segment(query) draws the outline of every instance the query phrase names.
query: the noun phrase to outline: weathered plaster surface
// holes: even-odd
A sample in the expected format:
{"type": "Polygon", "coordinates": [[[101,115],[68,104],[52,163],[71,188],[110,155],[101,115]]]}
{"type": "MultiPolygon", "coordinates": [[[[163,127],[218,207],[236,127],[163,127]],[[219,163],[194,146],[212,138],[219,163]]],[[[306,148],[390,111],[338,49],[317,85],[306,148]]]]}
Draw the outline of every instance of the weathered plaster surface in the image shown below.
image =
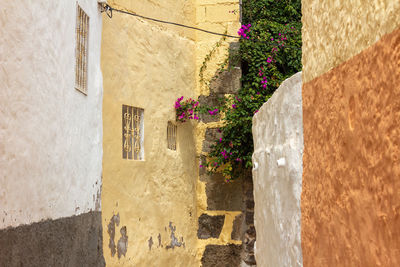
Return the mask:
{"type": "MultiPolygon", "coordinates": [[[[186,98],[195,97],[195,44],[193,40],[181,35],[175,30],[151,22],[115,12],[112,19],[104,15],[103,28],[102,57],[102,68],[104,76],[104,100],[103,105],[104,135],[103,188],[102,198],[103,234],[107,242],[103,243],[105,260],[108,266],[198,266],[200,260],[196,260],[197,244],[196,177],[197,168],[195,153],[194,128],[190,122],[177,124],[177,151],[167,149],[167,129],[168,121],[175,121],[174,101],[182,95],[186,98]],[[144,161],[125,160],[122,157],[122,104],[144,109],[144,161]],[[115,228],[115,246],[121,237],[120,232],[122,227],[126,226],[127,239],[126,253],[113,256],[108,241],[110,236],[107,232],[107,226],[114,214],[119,214],[120,222],[115,228]],[[149,249],[150,238],[155,244],[149,249]]],[[[173,2],[157,3],[153,1],[137,2],[138,11],[133,3],[126,1],[112,1],[146,16],[161,18],[168,13],[168,20],[183,21],[187,24],[193,24],[195,20],[180,11],[180,7],[186,5],[188,1],[181,0],[173,2]]]]}
{"type": "Polygon", "coordinates": [[[303,82],[308,82],[359,53],[376,42],[384,35],[391,32],[400,26],[400,1],[396,0],[326,0],[322,1],[318,0],[302,0],[302,19],[303,27],[302,31],[303,47],[303,55],[302,59],[303,67],[303,82]]]}
{"type": "Polygon", "coordinates": [[[102,132],[101,102],[102,96],[102,75],[100,69],[100,47],[102,20],[96,1],[83,0],[57,1],[41,1],[28,2],[22,1],[3,1],[0,7],[0,78],[1,85],[0,97],[0,228],[35,222],[45,219],[54,219],[100,210],[99,199],[101,184],[102,132]],[[77,1],[90,17],[88,79],[88,96],[84,95],[74,88],[75,76],[75,37],[76,7],[77,1]]]}
{"type": "Polygon", "coordinates": [[[273,95],[260,109],[253,118],[253,125],[252,129],[254,142],[253,170],[255,212],[255,225],[257,234],[256,249],[256,256],[257,266],[280,266],[285,267],[302,266],[301,234],[301,222],[300,202],[302,179],[303,127],[302,122],[301,73],[298,73],[283,82],[273,95]]]}
{"type": "MultiPolygon", "coordinates": [[[[195,21],[196,12],[195,8],[196,0],[165,0],[161,1],[147,0],[108,0],[108,4],[113,7],[128,11],[132,11],[138,14],[166,21],[174,22],[193,26],[195,21]]],[[[153,25],[157,25],[158,28],[179,34],[181,37],[185,37],[194,40],[195,38],[196,32],[191,29],[156,22],[152,22],[153,25]]]]}
{"type": "Polygon", "coordinates": [[[375,44],[354,57],[303,86],[304,157],[303,186],[301,207],[302,213],[302,243],[304,266],[400,266],[400,166],[399,162],[400,144],[400,28],[383,37],[375,44]]]}
{"type": "Polygon", "coordinates": [[[103,255],[101,216],[100,211],[93,211],[88,213],[52,220],[47,220],[35,223],[0,230],[0,266],[10,267],[31,266],[80,266],[101,267],[105,266],[103,255]]]}

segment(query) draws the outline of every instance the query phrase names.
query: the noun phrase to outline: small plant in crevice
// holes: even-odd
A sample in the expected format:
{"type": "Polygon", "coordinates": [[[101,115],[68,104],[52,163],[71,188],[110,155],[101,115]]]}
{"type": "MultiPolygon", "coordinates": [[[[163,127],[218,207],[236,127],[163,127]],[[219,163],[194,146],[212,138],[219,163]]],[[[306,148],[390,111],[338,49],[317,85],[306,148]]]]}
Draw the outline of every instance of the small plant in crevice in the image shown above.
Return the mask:
{"type": "MultiPolygon", "coordinates": [[[[215,54],[220,46],[221,46],[226,39],[227,38],[226,36],[222,36],[213,46],[209,53],[205,56],[204,61],[203,61],[199,71],[200,85],[203,86],[209,86],[209,82],[206,81],[204,77],[204,74],[207,68],[208,68],[208,64],[209,62],[215,54]]],[[[227,31],[225,31],[224,34],[227,34],[227,31]]]]}

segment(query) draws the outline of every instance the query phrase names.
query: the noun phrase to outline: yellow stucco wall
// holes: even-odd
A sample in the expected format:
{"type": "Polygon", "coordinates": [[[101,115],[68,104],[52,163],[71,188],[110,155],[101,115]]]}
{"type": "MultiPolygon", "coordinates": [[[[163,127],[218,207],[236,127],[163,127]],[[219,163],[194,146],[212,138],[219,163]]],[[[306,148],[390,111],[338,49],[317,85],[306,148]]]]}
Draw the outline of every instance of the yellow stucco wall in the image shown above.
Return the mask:
{"type": "Polygon", "coordinates": [[[376,42],[384,35],[390,33],[400,26],[400,1],[394,0],[349,0],[345,1],[339,0],[302,0],[302,18],[303,28],[302,32],[303,44],[303,56],[302,60],[303,66],[303,82],[307,82],[317,77],[359,53],[376,42]]]}
{"type": "MultiPolygon", "coordinates": [[[[103,240],[104,257],[108,266],[198,266],[196,259],[197,248],[196,223],[196,174],[195,143],[192,123],[178,124],[178,151],[167,150],[167,122],[175,120],[174,102],[178,96],[194,97],[195,85],[195,43],[184,32],[130,16],[114,12],[112,20],[103,14],[102,57],[102,68],[104,80],[104,99],[103,103],[104,141],[102,202],[103,240]],[[144,161],[122,160],[122,104],[144,108],[144,161]],[[109,245],[110,236],[108,230],[110,219],[118,213],[121,221],[115,228],[115,245],[121,236],[120,229],[126,225],[128,240],[126,256],[111,256],[109,245]],[[179,242],[184,242],[184,246],[167,249],[171,242],[170,221],[175,228],[175,235],[179,242]],[[150,251],[149,247],[150,236],[154,242],[150,251]],[[157,243],[159,233],[162,247],[157,243]]],[[[192,1],[174,1],[158,4],[153,1],[108,1],[111,6],[123,6],[146,16],[166,18],[180,22],[186,22],[190,24],[193,19],[191,11],[185,12],[179,9],[192,1]]]]}
{"type": "MultiPolygon", "coordinates": [[[[220,37],[179,27],[157,23],[114,12],[112,20],[103,15],[102,66],[104,85],[103,118],[104,126],[103,186],[102,191],[103,249],[107,266],[201,266],[200,261],[206,244],[215,244],[222,245],[230,243],[240,244],[241,241],[231,240],[233,218],[241,212],[208,211],[204,183],[199,180],[198,173],[199,157],[206,128],[212,126],[216,127],[219,123],[208,124],[191,122],[178,124],[178,150],[172,151],[167,149],[166,135],[167,121],[175,121],[174,101],[181,96],[196,98],[201,94],[208,95],[208,89],[199,83],[199,71],[205,58],[220,37]],[[122,105],[128,105],[144,109],[144,161],[122,160],[122,105]],[[197,219],[203,212],[212,215],[225,215],[225,222],[219,239],[197,240],[197,219]],[[111,218],[119,213],[120,223],[115,228],[114,243],[118,243],[121,227],[126,226],[128,239],[126,256],[111,256],[109,228],[111,218]],[[170,221],[176,228],[175,235],[180,243],[182,236],[185,246],[165,249],[171,242],[170,221]],[[150,236],[154,242],[150,251],[149,247],[150,236]],[[161,248],[158,243],[158,234],[161,234],[161,248]]],[[[170,0],[159,2],[149,0],[139,1],[107,1],[112,7],[124,9],[146,16],[195,26],[208,30],[235,35],[240,26],[239,19],[239,2],[223,0],[170,0]],[[237,10],[236,14],[228,12],[237,10]]],[[[229,42],[224,42],[210,61],[205,72],[205,79],[211,79],[220,64],[226,57],[229,42]]],[[[228,37],[227,41],[234,41],[228,37]]]]}

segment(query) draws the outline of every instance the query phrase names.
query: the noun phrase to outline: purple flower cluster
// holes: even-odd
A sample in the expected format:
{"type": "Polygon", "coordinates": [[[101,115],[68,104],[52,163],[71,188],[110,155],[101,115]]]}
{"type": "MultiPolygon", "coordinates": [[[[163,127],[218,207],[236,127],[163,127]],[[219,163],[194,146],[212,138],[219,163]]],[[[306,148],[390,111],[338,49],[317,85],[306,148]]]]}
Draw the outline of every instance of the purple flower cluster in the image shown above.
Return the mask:
{"type": "Polygon", "coordinates": [[[217,115],[219,110],[216,108],[214,110],[210,110],[207,112],[211,115],[217,115]]]}
{"type": "Polygon", "coordinates": [[[232,155],[232,152],[228,154],[226,150],[225,150],[220,153],[223,155],[224,159],[228,159],[229,155],[232,155]]]}
{"type": "Polygon", "coordinates": [[[181,108],[181,103],[180,103],[183,99],[185,97],[181,96],[180,99],[179,97],[175,103],[175,109],[177,109],[181,108]]]}
{"type": "MultiPolygon", "coordinates": [[[[262,78],[261,84],[264,90],[265,88],[266,90],[267,86],[268,81],[266,76],[262,76],[264,75],[263,70],[264,72],[264,68],[262,66],[259,70],[258,76],[259,74],[260,78],[261,76],[262,78]]],[[[267,63],[270,58],[272,60],[270,56],[267,60],[267,63]]]]}
{"type": "MultiPolygon", "coordinates": [[[[271,38],[271,42],[275,42],[275,46],[272,48],[271,53],[272,55],[268,57],[266,61],[267,65],[272,63],[275,62],[274,57],[278,51],[278,48],[283,47],[285,46],[287,39],[287,35],[290,30],[286,29],[282,33],[278,33],[278,37],[277,39],[271,38]]],[[[264,69],[262,66],[259,70],[258,75],[260,77],[262,77],[261,84],[262,88],[265,89],[267,88],[268,81],[266,76],[264,76],[264,69]]],[[[294,28],[293,26],[290,28],[292,32],[294,28]]],[[[257,94],[261,94],[258,91],[257,94]]]]}
{"type": "Polygon", "coordinates": [[[246,25],[242,25],[238,32],[237,32],[239,36],[240,36],[245,39],[249,39],[250,37],[248,35],[250,31],[251,25],[252,24],[248,24],[246,25]]]}
{"type": "Polygon", "coordinates": [[[200,120],[196,113],[197,108],[199,104],[199,102],[194,100],[190,98],[186,101],[182,101],[184,97],[183,96],[179,98],[178,98],[176,102],[175,101],[176,117],[177,121],[184,122],[188,119],[200,120]]]}

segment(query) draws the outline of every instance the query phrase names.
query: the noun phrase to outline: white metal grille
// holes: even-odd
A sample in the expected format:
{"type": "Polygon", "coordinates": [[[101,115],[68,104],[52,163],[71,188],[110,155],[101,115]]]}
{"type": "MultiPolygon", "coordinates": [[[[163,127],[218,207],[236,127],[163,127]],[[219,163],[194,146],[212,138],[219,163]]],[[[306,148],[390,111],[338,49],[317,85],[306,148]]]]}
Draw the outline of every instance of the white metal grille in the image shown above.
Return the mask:
{"type": "Polygon", "coordinates": [[[76,73],[75,82],[75,88],[85,94],[87,94],[87,85],[88,51],[88,47],[89,25],[89,17],[82,9],[79,5],[77,5],[76,36],[76,58],[75,75],[76,73]]]}
{"type": "Polygon", "coordinates": [[[123,158],[125,159],[144,160],[144,151],[143,147],[144,137],[143,133],[144,129],[144,109],[123,105],[122,108],[122,133],[123,137],[122,144],[122,150],[123,158]]]}
{"type": "Polygon", "coordinates": [[[176,146],[177,132],[177,126],[171,122],[168,122],[167,131],[167,143],[168,149],[172,150],[176,150],[176,146]]]}

